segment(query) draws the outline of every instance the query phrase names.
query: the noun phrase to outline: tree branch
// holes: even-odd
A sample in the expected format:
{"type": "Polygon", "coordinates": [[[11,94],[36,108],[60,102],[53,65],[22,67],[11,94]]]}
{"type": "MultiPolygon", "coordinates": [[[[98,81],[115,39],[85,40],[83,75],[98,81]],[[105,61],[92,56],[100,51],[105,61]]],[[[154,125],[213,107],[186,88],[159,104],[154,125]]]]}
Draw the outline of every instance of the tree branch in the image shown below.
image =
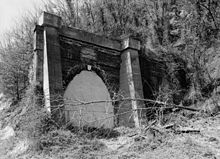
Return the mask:
{"type": "Polygon", "coordinates": [[[199,3],[199,5],[206,9],[207,9],[210,14],[216,29],[219,29],[215,19],[210,9],[210,7],[208,7],[203,4],[199,3]]]}
{"type": "MultiPolygon", "coordinates": [[[[105,100],[89,101],[90,102],[76,101],[75,103],[71,102],[69,103],[65,103],[68,105],[75,106],[86,105],[98,103],[111,103],[116,102],[131,101],[135,101],[133,100],[137,101],[148,102],[161,105],[168,106],[170,107],[163,107],[163,109],[177,108],[182,109],[193,111],[201,111],[198,109],[196,109],[182,106],[173,104],[168,104],[164,102],[152,100],[150,99],[134,98],[136,99],[128,98],[122,98],[124,99],[110,100],[105,100]]],[[[137,108],[140,109],[149,109],[147,108],[137,108]]],[[[159,108],[159,106],[154,106],[157,107],[159,108]]]]}

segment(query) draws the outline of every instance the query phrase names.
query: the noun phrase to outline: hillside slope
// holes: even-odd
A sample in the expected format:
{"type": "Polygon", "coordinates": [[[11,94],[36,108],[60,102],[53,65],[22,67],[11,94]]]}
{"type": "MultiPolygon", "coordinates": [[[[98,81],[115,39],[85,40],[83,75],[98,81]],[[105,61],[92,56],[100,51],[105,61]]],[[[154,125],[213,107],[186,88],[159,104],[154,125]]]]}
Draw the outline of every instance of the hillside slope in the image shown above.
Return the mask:
{"type": "Polygon", "coordinates": [[[120,135],[115,137],[105,138],[100,137],[99,135],[91,137],[92,135],[87,133],[83,134],[75,134],[65,130],[54,130],[43,136],[40,140],[40,149],[36,150],[30,149],[31,142],[27,140],[22,140],[14,136],[8,139],[0,141],[1,143],[1,159],[11,158],[22,159],[30,158],[35,159],[39,159],[43,158],[48,159],[57,159],[88,158],[118,159],[116,158],[123,159],[137,158],[146,159],[164,159],[162,158],[171,159],[206,159],[210,158],[215,159],[220,159],[220,116],[214,116],[216,117],[211,117],[192,119],[189,120],[183,117],[173,120],[176,121],[166,126],[160,126],[156,124],[140,129],[131,129],[122,127],[114,129],[120,133],[120,135]]]}

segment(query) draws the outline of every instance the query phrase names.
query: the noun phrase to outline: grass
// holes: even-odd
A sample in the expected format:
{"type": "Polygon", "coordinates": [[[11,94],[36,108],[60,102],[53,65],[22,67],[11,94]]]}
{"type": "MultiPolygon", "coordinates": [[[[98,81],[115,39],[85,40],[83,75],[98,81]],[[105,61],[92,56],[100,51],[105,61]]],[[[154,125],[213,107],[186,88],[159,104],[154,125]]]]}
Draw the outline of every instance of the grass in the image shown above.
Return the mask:
{"type": "MultiPolygon", "coordinates": [[[[42,135],[38,141],[39,149],[28,149],[21,154],[19,152],[9,157],[21,159],[27,158],[34,159],[40,158],[57,159],[70,159],[74,158],[79,159],[83,158],[87,159],[100,158],[106,159],[119,158],[125,159],[134,158],[164,159],[162,158],[171,159],[203,159],[214,158],[218,159],[220,156],[220,117],[209,117],[205,118],[199,118],[186,121],[185,126],[201,130],[201,133],[176,133],[172,130],[168,130],[159,132],[152,128],[147,131],[121,127],[116,129],[121,135],[112,138],[100,137],[88,137],[88,134],[74,133],[68,130],[57,129],[52,130],[42,135]]],[[[18,150],[19,144],[13,144],[9,150],[12,151],[18,150]]]]}
{"type": "Polygon", "coordinates": [[[168,115],[163,116],[163,121],[160,120],[150,127],[146,126],[138,129],[134,128],[119,127],[112,130],[99,128],[99,129],[84,127],[79,129],[75,127],[71,126],[67,128],[60,127],[53,123],[49,115],[45,113],[44,109],[36,106],[34,100],[33,92],[29,91],[26,98],[15,108],[9,107],[1,112],[3,116],[0,121],[6,125],[10,124],[14,128],[16,135],[4,141],[0,140],[0,159],[43,159],[70,159],[74,158],[79,159],[97,159],[101,158],[106,159],[115,159],[113,158],[126,159],[134,158],[151,159],[199,159],[220,158],[220,116],[213,116],[201,114],[187,115],[187,112],[172,113],[168,115]],[[185,127],[200,130],[200,133],[177,133],[173,130],[180,127],[185,127]],[[170,124],[174,126],[167,129],[160,124],[170,124]]]}

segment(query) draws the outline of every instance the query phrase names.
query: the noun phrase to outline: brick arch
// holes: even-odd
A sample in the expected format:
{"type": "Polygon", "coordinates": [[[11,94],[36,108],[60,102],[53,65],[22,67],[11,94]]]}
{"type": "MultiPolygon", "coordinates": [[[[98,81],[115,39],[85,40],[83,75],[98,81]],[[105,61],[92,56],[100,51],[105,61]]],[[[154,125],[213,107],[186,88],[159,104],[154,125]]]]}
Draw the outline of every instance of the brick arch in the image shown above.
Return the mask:
{"type": "Polygon", "coordinates": [[[100,66],[95,65],[79,64],[69,69],[68,73],[67,71],[67,76],[64,81],[63,79],[63,84],[64,90],[66,89],[69,84],[73,79],[76,75],[82,73],[80,72],[85,70],[89,71],[92,71],[96,73],[102,80],[106,86],[111,96],[112,91],[111,93],[111,90],[110,85],[107,78],[107,75],[104,70],[99,67],[100,66]]]}

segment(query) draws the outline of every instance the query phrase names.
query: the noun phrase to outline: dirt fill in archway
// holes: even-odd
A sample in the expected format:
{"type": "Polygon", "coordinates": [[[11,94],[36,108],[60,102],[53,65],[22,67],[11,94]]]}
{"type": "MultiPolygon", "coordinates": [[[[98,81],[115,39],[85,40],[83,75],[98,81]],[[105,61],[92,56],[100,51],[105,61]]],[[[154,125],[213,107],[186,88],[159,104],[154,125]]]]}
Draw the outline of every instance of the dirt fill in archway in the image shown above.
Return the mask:
{"type": "Polygon", "coordinates": [[[65,108],[66,112],[67,122],[71,122],[73,125],[78,126],[85,126],[96,127],[113,128],[114,124],[113,111],[113,107],[111,102],[105,102],[97,103],[94,101],[107,101],[111,100],[110,95],[106,86],[100,77],[95,73],[91,71],[83,71],[79,74],[77,74],[69,84],[64,94],[64,100],[65,108]],[[81,104],[87,102],[93,102],[95,103],[85,104],[81,104]]]}

